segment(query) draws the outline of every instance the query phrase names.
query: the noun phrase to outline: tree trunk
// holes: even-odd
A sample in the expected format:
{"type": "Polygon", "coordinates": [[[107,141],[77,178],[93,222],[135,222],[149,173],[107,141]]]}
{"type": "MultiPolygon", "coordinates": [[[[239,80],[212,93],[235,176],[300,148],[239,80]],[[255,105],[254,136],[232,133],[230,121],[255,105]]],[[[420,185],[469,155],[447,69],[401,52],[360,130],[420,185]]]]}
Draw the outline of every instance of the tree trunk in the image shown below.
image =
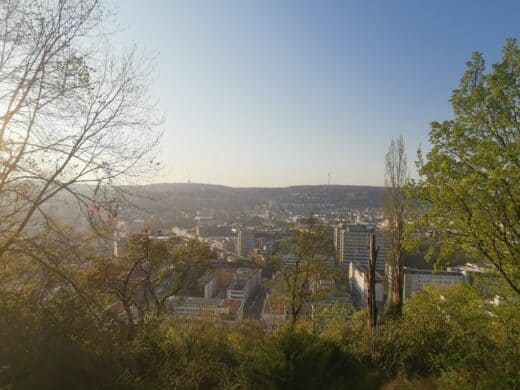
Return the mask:
{"type": "Polygon", "coordinates": [[[375,276],[377,256],[377,252],[375,238],[375,234],[370,234],[369,239],[369,252],[368,275],[368,293],[367,300],[368,316],[368,320],[367,324],[369,328],[375,327],[377,324],[377,310],[375,294],[375,276]]]}

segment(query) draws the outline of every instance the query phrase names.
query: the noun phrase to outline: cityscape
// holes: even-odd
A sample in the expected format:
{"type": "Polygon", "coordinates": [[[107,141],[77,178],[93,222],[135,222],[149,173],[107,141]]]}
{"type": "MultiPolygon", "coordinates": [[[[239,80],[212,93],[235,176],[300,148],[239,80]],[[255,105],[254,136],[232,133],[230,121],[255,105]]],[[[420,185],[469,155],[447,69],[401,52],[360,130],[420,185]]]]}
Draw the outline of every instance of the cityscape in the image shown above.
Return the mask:
{"type": "Polygon", "coordinates": [[[5,0],[0,5],[0,389],[520,389],[520,46],[519,3],[511,1],[372,2],[352,1],[261,1],[5,0]]]}
{"type": "MultiPolygon", "coordinates": [[[[169,306],[169,314],[173,316],[231,321],[254,320],[262,322],[266,327],[281,326],[288,320],[282,292],[276,289],[277,275],[273,271],[271,261],[272,257],[280,256],[282,268],[294,269],[296,261],[306,261],[282,249],[285,242],[291,235],[291,230],[300,225],[304,225],[306,219],[313,218],[326,228],[333,247],[328,254],[322,252],[323,271],[307,286],[312,291],[315,285],[322,286],[320,299],[307,301],[305,310],[310,317],[316,305],[325,306],[344,305],[341,315],[347,312],[352,313],[366,306],[368,294],[369,254],[369,235],[374,234],[379,249],[377,257],[375,287],[375,300],[382,318],[385,301],[385,283],[391,284],[392,273],[388,271],[390,240],[388,236],[388,222],[382,208],[346,208],[334,203],[319,203],[311,194],[318,189],[311,189],[309,194],[300,189],[298,193],[302,203],[280,204],[271,199],[251,209],[234,209],[234,217],[218,212],[223,210],[207,208],[182,212],[185,227],[173,226],[169,229],[153,226],[154,222],[164,225],[156,215],[148,215],[148,219],[124,220],[117,218],[110,222],[114,225],[114,257],[125,256],[128,238],[144,232],[153,240],[177,239],[175,246],[185,246],[191,240],[204,243],[210,251],[210,257],[204,260],[208,268],[199,278],[195,288],[188,289],[181,294],[169,297],[168,302],[177,302],[169,306]],[[307,216],[298,213],[307,210],[307,216]]],[[[428,285],[441,286],[464,283],[473,284],[476,276],[485,275],[492,280],[497,277],[492,268],[481,263],[475,264],[469,259],[460,259],[445,269],[433,269],[433,263],[425,260],[425,252],[408,253],[408,265],[403,270],[402,294],[404,303],[415,292],[428,285]]],[[[376,194],[383,195],[379,189],[372,189],[376,194]]],[[[342,191],[349,192],[348,186],[342,191]]],[[[194,184],[189,187],[199,187],[194,184]]]]}

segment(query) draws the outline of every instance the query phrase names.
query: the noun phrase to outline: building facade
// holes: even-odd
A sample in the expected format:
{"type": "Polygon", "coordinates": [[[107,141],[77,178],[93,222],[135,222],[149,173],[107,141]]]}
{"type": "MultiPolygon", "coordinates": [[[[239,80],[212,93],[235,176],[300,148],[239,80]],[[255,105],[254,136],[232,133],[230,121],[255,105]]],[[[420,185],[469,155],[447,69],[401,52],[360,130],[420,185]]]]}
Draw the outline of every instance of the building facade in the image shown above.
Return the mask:
{"type": "MultiPolygon", "coordinates": [[[[368,280],[368,267],[351,262],[349,266],[349,281],[352,300],[354,305],[359,308],[367,305],[369,281],[368,280]]],[[[375,273],[375,298],[379,313],[382,314],[384,305],[384,280],[382,275],[378,272],[375,273]]]]}
{"type": "Polygon", "coordinates": [[[337,260],[340,266],[347,268],[351,262],[357,265],[368,267],[369,255],[369,238],[370,234],[376,234],[376,245],[378,248],[378,253],[376,265],[376,270],[384,274],[385,267],[388,257],[389,248],[388,243],[382,232],[373,226],[358,224],[346,225],[343,229],[339,229],[337,233],[338,241],[337,260]]]}
{"type": "Polygon", "coordinates": [[[236,253],[244,257],[248,257],[253,251],[255,247],[255,231],[248,229],[239,229],[237,232],[236,249],[236,253]]]}
{"type": "Polygon", "coordinates": [[[440,287],[452,284],[463,283],[465,279],[464,275],[458,271],[449,271],[435,272],[431,270],[417,269],[405,267],[403,269],[403,301],[407,300],[416,292],[421,290],[424,286],[429,285],[439,286],[440,287]]]}

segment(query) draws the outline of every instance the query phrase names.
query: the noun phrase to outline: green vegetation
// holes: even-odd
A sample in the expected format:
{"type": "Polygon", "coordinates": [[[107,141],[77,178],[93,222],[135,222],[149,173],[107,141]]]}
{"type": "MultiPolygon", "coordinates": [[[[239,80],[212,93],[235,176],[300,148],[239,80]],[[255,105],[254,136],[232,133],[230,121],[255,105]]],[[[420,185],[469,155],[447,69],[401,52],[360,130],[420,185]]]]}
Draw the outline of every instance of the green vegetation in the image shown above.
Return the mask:
{"type": "Polygon", "coordinates": [[[455,119],[439,122],[433,122],[430,133],[431,148],[424,161],[421,155],[418,164],[420,179],[413,188],[413,193],[423,206],[412,230],[422,229],[433,233],[432,241],[437,245],[431,247],[438,252],[441,260],[447,258],[455,251],[462,250],[470,256],[483,259],[492,264],[510,286],[512,292],[520,296],[520,105],[519,101],[520,53],[516,40],[506,40],[501,61],[494,65],[489,73],[485,73],[484,59],[480,53],[474,53],[461,80],[459,88],[453,91],[451,100],[455,119]]]}
{"type": "Polygon", "coordinates": [[[435,388],[517,388],[520,384],[520,307],[507,302],[497,306],[490,303],[476,290],[468,286],[454,286],[444,289],[425,289],[404,304],[402,317],[379,325],[371,340],[371,332],[367,330],[363,312],[358,313],[351,323],[333,321],[321,330],[309,331],[310,326],[302,320],[295,328],[283,328],[268,334],[256,323],[220,324],[198,321],[179,321],[151,316],[144,321],[135,337],[129,340],[116,324],[100,326],[83,308],[80,300],[73,298],[53,298],[43,303],[34,303],[32,296],[8,298],[2,295],[0,325],[0,385],[16,388],[238,388],[364,388],[384,385],[400,387],[409,384],[428,384],[435,388]]]}
{"type": "Polygon", "coordinates": [[[312,284],[323,278],[330,277],[326,264],[333,252],[333,244],[329,228],[318,223],[312,218],[293,228],[291,236],[282,245],[281,254],[270,259],[270,265],[275,271],[274,287],[283,298],[287,312],[289,316],[291,325],[295,326],[305,307],[311,300],[318,299],[320,294],[317,287],[311,288],[312,284]],[[293,261],[289,264],[285,263],[283,256],[290,256],[293,261]]]}
{"type": "MultiPolygon", "coordinates": [[[[97,41],[91,48],[89,38],[106,36],[100,29],[106,13],[97,0],[29,1],[15,0],[0,2],[0,34],[2,45],[0,60],[0,289],[0,387],[11,389],[90,389],[94,388],[145,389],[182,388],[194,389],[389,388],[520,389],[520,51],[515,40],[507,40],[502,60],[486,75],[481,54],[475,54],[452,98],[454,120],[433,123],[430,134],[431,150],[419,163],[420,178],[410,189],[416,208],[408,226],[417,248],[427,243],[445,259],[461,254],[493,264],[504,285],[489,286],[485,276],[476,278],[480,289],[466,285],[423,290],[401,305],[401,297],[396,297],[397,312],[369,329],[365,310],[353,314],[333,305],[316,321],[303,314],[305,306],[320,299],[319,280],[326,276],[342,283],[343,277],[329,273],[326,263],[333,249],[329,230],[309,220],[297,227],[283,250],[295,260],[291,267],[272,257],[266,266],[279,275],[281,298],[288,314],[287,325],[268,333],[260,323],[219,323],[171,318],[166,307],[167,300],[184,289],[195,288],[205,269],[204,261],[212,255],[208,247],[197,240],[153,240],[146,231],[129,239],[127,252],[112,257],[112,224],[125,197],[120,182],[154,172],[157,135],[150,130],[158,123],[147,97],[147,68],[132,53],[116,58],[97,41]],[[47,208],[59,195],[67,194],[80,214],[87,218],[94,233],[88,238],[54,220],[47,208]],[[490,293],[500,291],[501,303],[490,302],[490,293]]],[[[393,264],[397,271],[402,265],[401,257],[403,181],[394,181],[393,264]]],[[[344,204],[376,204],[374,191],[360,186],[344,204]]],[[[283,196],[303,203],[299,188],[292,187],[283,196]]],[[[327,187],[328,198],[337,200],[334,188],[327,187]]]]}

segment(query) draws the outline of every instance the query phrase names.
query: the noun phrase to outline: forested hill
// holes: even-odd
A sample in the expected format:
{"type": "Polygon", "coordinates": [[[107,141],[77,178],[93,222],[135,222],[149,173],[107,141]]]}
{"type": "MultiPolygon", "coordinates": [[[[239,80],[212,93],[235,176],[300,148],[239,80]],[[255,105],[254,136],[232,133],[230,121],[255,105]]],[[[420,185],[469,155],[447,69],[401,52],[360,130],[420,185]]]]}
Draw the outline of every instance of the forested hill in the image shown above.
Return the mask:
{"type": "Polygon", "coordinates": [[[247,188],[241,188],[216,185],[193,183],[162,183],[128,187],[129,192],[147,197],[147,201],[139,201],[142,205],[154,208],[156,203],[161,203],[163,207],[165,202],[178,209],[188,209],[210,207],[235,208],[247,208],[271,202],[274,206],[278,205],[283,206],[299,205],[311,207],[321,205],[358,208],[371,207],[383,207],[383,187],[342,185],[310,185],[270,188],[255,187],[247,188]]]}

